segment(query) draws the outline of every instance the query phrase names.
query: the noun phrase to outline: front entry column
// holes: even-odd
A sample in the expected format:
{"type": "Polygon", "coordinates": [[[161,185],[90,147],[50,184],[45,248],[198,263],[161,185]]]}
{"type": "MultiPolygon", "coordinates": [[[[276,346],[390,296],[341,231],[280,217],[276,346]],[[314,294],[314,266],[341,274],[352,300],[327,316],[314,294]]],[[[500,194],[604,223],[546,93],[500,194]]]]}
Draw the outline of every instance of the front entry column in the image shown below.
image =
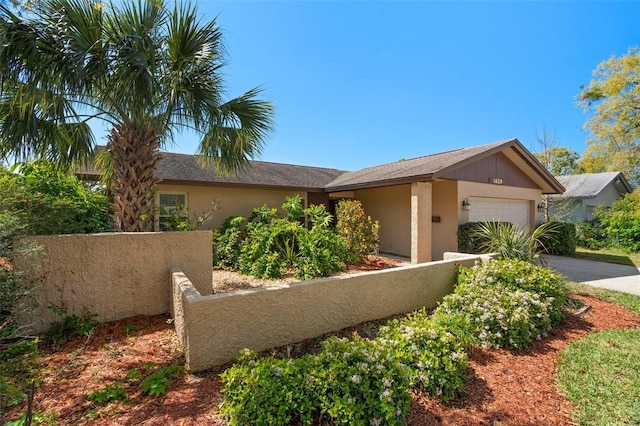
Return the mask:
{"type": "Polygon", "coordinates": [[[411,263],[422,263],[432,261],[432,248],[431,244],[432,234],[432,184],[429,182],[415,182],[411,184],[411,263]]]}

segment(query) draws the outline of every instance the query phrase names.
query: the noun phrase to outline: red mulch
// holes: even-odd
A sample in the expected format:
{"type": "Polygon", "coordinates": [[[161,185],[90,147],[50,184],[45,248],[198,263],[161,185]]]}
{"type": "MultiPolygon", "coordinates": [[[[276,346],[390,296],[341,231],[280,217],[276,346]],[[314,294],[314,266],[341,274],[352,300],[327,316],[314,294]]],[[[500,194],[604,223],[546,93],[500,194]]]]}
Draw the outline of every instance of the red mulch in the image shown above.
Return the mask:
{"type": "MultiPolygon", "coordinates": [[[[34,403],[37,413],[56,412],[56,423],[63,425],[225,425],[218,414],[221,401],[219,369],[202,374],[185,374],[176,379],[165,396],[155,397],[144,396],[137,385],[129,384],[125,378],[127,371],[146,362],[164,365],[183,362],[172,325],[165,316],[144,317],[140,316],[101,326],[88,340],[76,339],[57,352],[44,357],[44,380],[37,390],[34,403]],[[86,397],[92,391],[114,381],[121,381],[130,397],[129,403],[117,402],[95,407],[86,397]]],[[[407,425],[572,425],[567,413],[572,409],[571,403],[557,390],[555,383],[555,365],[558,354],[568,343],[588,333],[611,328],[640,327],[640,316],[615,305],[595,298],[578,296],[593,308],[581,317],[571,316],[531,349],[518,352],[502,350],[478,350],[470,354],[470,367],[464,395],[446,404],[420,394],[414,395],[407,425]]],[[[5,419],[12,419],[25,409],[21,405],[10,410],[5,419]]]]}

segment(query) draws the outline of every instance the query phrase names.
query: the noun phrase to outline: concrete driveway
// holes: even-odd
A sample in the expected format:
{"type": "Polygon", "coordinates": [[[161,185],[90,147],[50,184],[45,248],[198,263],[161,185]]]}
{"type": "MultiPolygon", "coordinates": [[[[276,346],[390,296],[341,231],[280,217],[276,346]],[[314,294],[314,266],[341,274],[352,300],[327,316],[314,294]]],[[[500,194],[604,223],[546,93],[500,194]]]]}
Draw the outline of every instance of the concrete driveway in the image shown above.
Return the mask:
{"type": "Polygon", "coordinates": [[[545,257],[549,262],[549,266],[565,276],[571,281],[613,290],[640,295],[640,268],[629,266],[574,258],[561,256],[545,255],[545,257]]]}

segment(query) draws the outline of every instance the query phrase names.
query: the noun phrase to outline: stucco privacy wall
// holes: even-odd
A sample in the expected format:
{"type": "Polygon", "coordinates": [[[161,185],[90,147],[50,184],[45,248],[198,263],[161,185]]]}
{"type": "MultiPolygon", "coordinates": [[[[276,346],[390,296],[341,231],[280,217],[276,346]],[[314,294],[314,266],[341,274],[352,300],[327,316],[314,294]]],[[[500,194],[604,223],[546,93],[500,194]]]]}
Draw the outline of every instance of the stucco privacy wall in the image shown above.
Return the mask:
{"type": "Polygon", "coordinates": [[[212,237],[210,231],[191,232],[137,233],[113,233],[81,235],[36,236],[21,240],[20,245],[32,241],[43,248],[39,263],[17,258],[18,266],[25,268],[33,278],[42,277],[42,281],[38,282],[33,294],[37,307],[20,321],[24,324],[32,324],[36,332],[43,332],[58,318],[47,307],[51,305],[63,306],[70,313],[80,315],[86,312],[95,313],[100,322],[116,320],[140,314],[151,315],[169,312],[171,292],[167,277],[172,267],[179,267],[189,275],[195,288],[202,294],[211,294],[212,237]]]}
{"type": "Polygon", "coordinates": [[[199,229],[210,229],[219,228],[227,217],[234,215],[250,216],[255,208],[260,207],[267,203],[268,207],[280,209],[286,198],[297,194],[304,199],[309,199],[306,191],[244,188],[240,187],[221,187],[190,185],[159,184],[157,193],[182,193],[187,195],[187,206],[191,215],[201,215],[210,209],[214,201],[219,200],[219,208],[210,220],[206,221],[199,229]]]}
{"type": "Polygon", "coordinates": [[[386,270],[300,282],[273,288],[245,290],[226,294],[200,295],[188,278],[188,274],[176,269],[172,273],[173,297],[173,311],[176,329],[183,346],[187,364],[191,371],[200,371],[234,360],[244,347],[259,351],[317,336],[368,321],[408,312],[425,307],[433,307],[447,294],[452,292],[458,266],[472,266],[481,258],[471,255],[460,255],[456,259],[401,267],[386,270]]]}

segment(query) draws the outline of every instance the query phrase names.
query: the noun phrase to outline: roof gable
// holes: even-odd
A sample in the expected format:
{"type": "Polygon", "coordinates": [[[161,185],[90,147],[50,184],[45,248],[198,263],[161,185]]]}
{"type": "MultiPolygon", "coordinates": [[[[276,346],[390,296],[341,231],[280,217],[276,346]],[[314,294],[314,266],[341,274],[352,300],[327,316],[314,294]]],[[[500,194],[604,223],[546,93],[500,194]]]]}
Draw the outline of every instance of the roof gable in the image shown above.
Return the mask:
{"type": "Polygon", "coordinates": [[[452,175],[458,170],[485,158],[501,152],[512,162],[526,173],[536,185],[542,189],[544,193],[555,193],[562,192],[564,188],[557,181],[520,143],[516,138],[479,146],[460,149],[372,167],[353,172],[346,172],[338,177],[326,187],[327,191],[332,192],[402,184],[418,181],[432,181],[452,175]]]}
{"type": "Polygon", "coordinates": [[[567,190],[561,196],[562,198],[581,199],[588,199],[597,197],[608,185],[613,184],[615,189],[622,195],[623,194],[632,192],[630,185],[624,176],[621,172],[607,172],[603,173],[595,173],[560,176],[555,177],[567,190]]]}

